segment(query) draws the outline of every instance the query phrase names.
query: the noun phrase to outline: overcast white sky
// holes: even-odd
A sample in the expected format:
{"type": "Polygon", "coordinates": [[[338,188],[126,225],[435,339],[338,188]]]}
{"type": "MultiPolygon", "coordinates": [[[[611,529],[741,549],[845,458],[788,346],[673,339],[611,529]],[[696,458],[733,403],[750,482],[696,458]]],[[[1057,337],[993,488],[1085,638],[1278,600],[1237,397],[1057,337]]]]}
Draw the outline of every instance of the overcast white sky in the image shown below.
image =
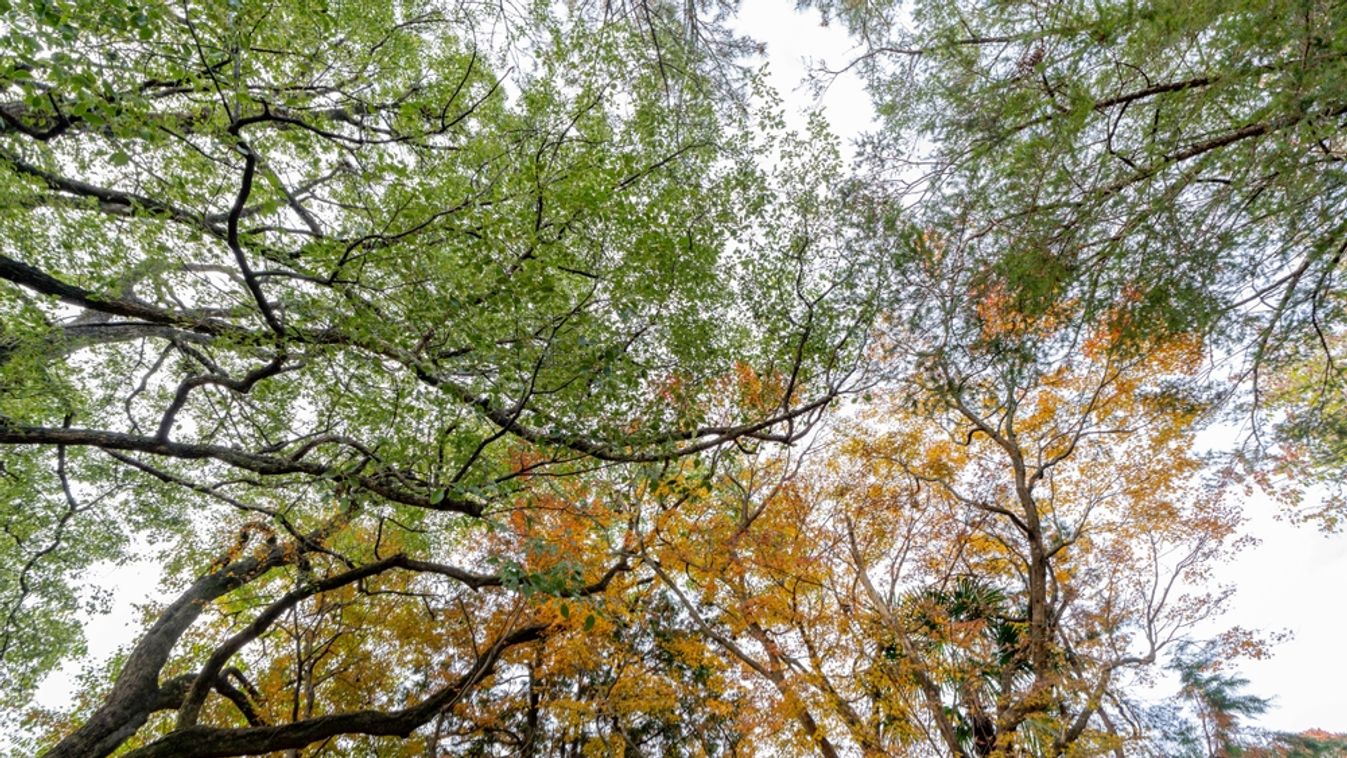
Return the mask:
{"type": "MultiPolygon", "coordinates": [[[[1262,727],[1282,731],[1300,731],[1315,727],[1347,733],[1347,659],[1342,650],[1347,618],[1340,592],[1347,578],[1347,535],[1325,536],[1308,527],[1297,527],[1274,519],[1275,506],[1260,497],[1245,503],[1248,530],[1263,542],[1220,570],[1219,580],[1239,586],[1220,627],[1235,625],[1272,630],[1291,629],[1296,637],[1278,647],[1270,660],[1241,663],[1238,668],[1251,682],[1250,693],[1276,698],[1273,709],[1258,722],[1262,727]]],[[[794,13],[788,0],[744,0],[739,25],[766,45],[771,81],[784,97],[794,124],[803,127],[802,111],[821,106],[836,132],[847,141],[874,125],[868,97],[857,78],[845,77],[836,81],[819,103],[801,84],[809,63],[827,62],[835,69],[857,51],[840,28],[820,26],[818,15],[794,13]]],[[[89,630],[90,652],[93,659],[104,659],[135,636],[135,604],[144,601],[157,583],[159,569],[150,562],[121,567],[106,566],[91,572],[90,584],[117,591],[112,614],[98,618],[89,630]]],[[[39,692],[39,701],[55,707],[66,703],[76,671],[70,668],[51,677],[39,692]]]]}

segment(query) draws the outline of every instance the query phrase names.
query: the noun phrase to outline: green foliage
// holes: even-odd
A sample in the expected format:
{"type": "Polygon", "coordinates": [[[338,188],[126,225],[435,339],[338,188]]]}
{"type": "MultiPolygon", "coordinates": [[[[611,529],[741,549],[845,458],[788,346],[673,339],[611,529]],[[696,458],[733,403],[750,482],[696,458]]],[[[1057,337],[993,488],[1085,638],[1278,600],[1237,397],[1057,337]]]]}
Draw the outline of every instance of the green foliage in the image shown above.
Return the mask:
{"type": "MultiPolygon", "coordinates": [[[[748,81],[730,58],[712,75],[708,57],[746,49],[722,28],[701,47],[675,34],[678,9],[666,4],[644,20],[588,6],[468,7],[430,1],[299,0],[184,3],[20,0],[7,4],[0,40],[0,436],[3,446],[0,564],[0,687],[9,706],[24,702],[43,673],[80,651],[76,614],[80,573],[99,561],[120,560],[138,536],[161,543],[174,592],[217,563],[221,547],[265,533],[272,542],[337,531],[330,548],[359,562],[382,558],[380,540],[396,531],[401,549],[425,558],[486,559],[466,525],[488,523],[535,497],[530,475],[573,476],[593,465],[665,460],[714,448],[743,435],[794,440],[844,386],[861,351],[877,281],[868,269],[836,270],[828,233],[804,246],[799,235],[834,224],[837,150],[818,121],[806,137],[781,135],[779,114],[731,106],[725,96],[748,81]],[[785,396],[754,404],[722,401],[740,371],[790,379],[785,396]],[[766,149],[779,154],[782,169],[769,173],[755,160],[766,149]]],[[[580,566],[524,571],[522,554],[498,556],[510,595],[563,594],[576,590],[580,566]]]]}
{"type": "MultiPolygon", "coordinates": [[[[1199,730],[1189,730],[1190,734],[1196,731],[1207,755],[1242,755],[1244,742],[1239,735],[1240,720],[1258,716],[1269,708],[1271,700],[1241,691],[1247,687],[1249,681],[1239,675],[1222,672],[1219,648],[1210,643],[1199,645],[1185,643],[1177,649],[1169,667],[1178,673],[1180,682],[1179,695],[1191,705],[1199,724],[1199,730]]],[[[1198,738],[1189,736],[1189,741],[1196,742],[1198,738]]]]}
{"type": "MultiPolygon", "coordinates": [[[[1222,552],[1234,515],[1189,480],[1201,465],[1183,452],[1202,415],[1245,386],[1280,434],[1279,466],[1307,482],[1330,481],[1345,462],[1340,271],[1347,244],[1347,8],[1308,1],[810,2],[871,46],[859,61],[883,121],[852,172],[820,113],[798,134],[786,130],[779,100],[741,60],[754,44],[724,24],[734,1],[472,5],[430,0],[0,0],[0,619],[0,703],[22,709],[45,674],[81,656],[80,618],[106,602],[79,589],[93,566],[156,554],[174,600],[146,610],[145,634],[106,670],[91,673],[66,714],[46,714],[37,741],[59,755],[260,754],[323,744],[351,756],[405,752],[737,754],[754,737],[833,753],[848,733],[867,754],[921,742],[983,756],[1010,742],[1032,754],[1130,748],[1111,718],[1137,715],[1117,672],[1142,670],[1225,596],[1155,593],[1167,539],[1190,551],[1163,568],[1186,583],[1222,552]],[[838,398],[864,388],[891,397],[902,444],[871,428],[874,470],[948,503],[930,528],[887,480],[840,498],[809,489],[793,450],[776,458],[766,444],[803,442],[838,398]],[[927,549],[930,564],[907,570],[892,528],[910,518],[902,549],[927,549]],[[893,571],[887,597],[870,585],[870,570],[893,571]],[[1218,357],[1221,386],[1190,364],[1218,357]],[[859,655],[849,691],[839,659],[859,655]],[[851,517],[868,524],[863,551],[851,517]]],[[[1182,648],[1174,665],[1204,738],[1178,709],[1157,716],[1175,752],[1233,753],[1245,744],[1235,727],[1267,707],[1204,648],[1182,648]]]]}
{"type": "MultiPolygon", "coordinates": [[[[857,63],[877,101],[884,128],[864,143],[865,172],[915,208],[914,220],[941,238],[941,246],[968,263],[967,279],[1007,296],[1016,310],[1030,319],[1109,324],[1120,350],[1141,350],[1174,336],[1202,339],[1210,350],[1221,392],[1246,400],[1260,429],[1277,426],[1279,412],[1288,414],[1284,438],[1314,450],[1316,470],[1299,476],[1336,480],[1339,433],[1329,408],[1339,395],[1343,253],[1347,248],[1344,114],[1347,110],[1347,12],[1341,3],[1209,1],[930,2],[836,3],[806,2],[846,24],[867,46],[857,63]],[[1273,414],[1265,415],[1283,372],[1299,375],[1273,414]]],[[[1057,355],[1062,345],[1021,342],[1017,349],[1057,355]]],[[[1284,462],[1266,446],[1255,454],[1284,462]]]]}

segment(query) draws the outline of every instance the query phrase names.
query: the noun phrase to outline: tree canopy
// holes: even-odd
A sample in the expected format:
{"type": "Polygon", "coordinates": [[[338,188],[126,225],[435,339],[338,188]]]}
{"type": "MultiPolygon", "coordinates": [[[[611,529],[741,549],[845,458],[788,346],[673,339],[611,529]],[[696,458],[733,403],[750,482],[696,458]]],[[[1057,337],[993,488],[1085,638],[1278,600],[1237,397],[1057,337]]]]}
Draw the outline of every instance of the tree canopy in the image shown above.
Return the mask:
{"type": "MultiPolygon", "coordinates": [[[[1267,653],[1256,630],[1210,631],[1232,589],[1213,583],[1213,568],[1245,544],[1236,474],[1196,450],[1195,435],[1229,410],[1253,421],[1242,461],[1261,483],[1294,491],[1337,479],[1344,461],[1342,343],[1344,9],[1334,2],[812,3],[852,31],[881,120],[848,167],[822,113],[794,131],[754,65],[755,42],[731,27],[734,3],[453,4],[439,0],[254,0],[158,2],[0,0],[0,704],[26,716],[11,748],[50,756],[419,755],[1162,755],[1177,744],[1214,756],[1251,746],[1234,726],[1266,705],[1215,662],[1267,653]],[[162,589],[128,647],[83,674],[62,708],[33,708],[33,692],[54,670],[76,664],[105,600],[82,589],[94,566],[148,557],[163,569],[162,589]],[[1166,663],[1197,721],[1145,701],[1166,663]]],[[[1331,498],[1297,510],[1333,526],[1342,505],[1331,498]]]]}
{"type": "Polygon", "coordinates": [[[1344,7],[1334,2],[1155,2],[817,4],[856,32],[865,52],[853,65],[869,80],[885,127],[868,141],[865,150],[873,183],[915,205],[912,211],[986,264],[984,275],[1000,284],[1026,315],[1064,308],[1083,319],[1119,311],[1128,333],[1142,343],[1158,334],[1196,334],[1208,341],[1216,391],[1229,397],[1237,386],[1259,432],[1252,453],[1266,453],[1277,439],[1321,464],[1341,465],[1342,299],[1339,277],[1347,236],[1344,226],[1344,7]]]}

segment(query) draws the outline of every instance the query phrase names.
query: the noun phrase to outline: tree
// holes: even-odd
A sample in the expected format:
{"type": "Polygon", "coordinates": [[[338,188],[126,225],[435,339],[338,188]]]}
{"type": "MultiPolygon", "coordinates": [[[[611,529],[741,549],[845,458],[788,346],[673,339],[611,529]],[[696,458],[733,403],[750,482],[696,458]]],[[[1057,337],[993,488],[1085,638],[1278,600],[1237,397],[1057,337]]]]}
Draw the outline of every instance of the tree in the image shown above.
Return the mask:
{"type": "Polygon", "coordinates": [[[1249,683],[1245,678],[1220,672],[1220,653],[1211,644],[1200,647],[1185,645],[1179,649],[1170,664],[1171,668],[1178,672],[1180,681],[1180,696],[1191,704],[1196,713],[1200,729],[1201,742],[1207,756],[1231,756],[1244,754],[1237,733],[1240,719],[1256,716],[1266,711],[1270,704],[1268,699],[1241,692],[1249,683]]]}
{"type": "Polygon", "coordinates": [[[869,80],[884,127],[865,144],[874,187],[901,196],[931,226],[971,247],[1021,311],[1034,315],[1065,307],[1086,321],[1120,308],[1129,312],[1129,334],[1141,343],[1156,335],[1203,335],[1217,392],[1255,409],[1254,453],[1275,447],[1263,428],[1286,412],[1294,421],[1280,426],[1294,441],[1313,428],[1332,441],[1339,416],[1329,411],[1341,389],[1342,264],[1347,237],[1343,175],[1347,18],[1340,4],[1328,2],[1157,2],[810,3],[845,22],[865,47],[855,65],[869,80]],[[1269,394],[1288,365],[1298,377],[1292,404],[1270,409],[1269,394]]]}
{"type": "MultiPolygon", "coordinates": [[[[137,538],[163,546],[172,596],[105,680],[92,682],[45,746],[51,756],[408,752],[459,743],[486,752],[579,739],[561,729],[544,741],[508,718],[503,703],[555,700],[563,681],[591,688],[596,672],[551,659],[602,624],[604,603],[655,614],[658,603],[631,574],[630,515],[605,504],[654,465],[798,439],[851,381],[880,270],[866,261],[834,266],[815,187],[795,185],[801,167],[830,161],[827,140],[782,138],[778,119],[724,108],[703,78],[699,48],[662,43],[659,66],[647,67],[646,35],[630,19],[548,7],[513,10],[432,2],[6,3],[0,111],[0,443],[3,447],[0,681],[7,707],[22,705],[43,673],[79,651],[76,592],[82,568],[133,554],[137,538]],[[764,376],[778,383],[770,402],[742,403],[735,387],[764,376]],[[764,151],[780,155],[781,169],[766,173],[753,159],[764,151]],[[556,511],[570,520],[535,532],[556,511]]],[[[668,746],[690,738],[666,732],[673,705],[627,706],[608,736],[659,731],[668,746]]],[[[663,655],[647,625],[617,647],[635,663],[663,655]]]]}
{"type": "Polygon", "coordinates": [[[1250,749],[1247,754],[1251,756],[1285,756],[1289,758],[1331,758],[1347,754],[1347,736],[1330,733],[1316,728],[1297,734],[1277,734],[1271,741],[1271,747],[1250,749]]]}
{"type": "Polygon", "coordinates": [[[1229,673],[1221,639],[1200,642],[1186,641],[1178,646],[1167,667],[1179,675],[1177,696],[1172,702],[1141,709],[1142,719],[1151,736],[1144,746],[1147,755],[1211,757],[1244,756],[1255,758],[1282,756],[1304,758],[1341,755],[1347,746],[1343,737],[1316,728],[1299,733],[1273,732],[1252,728],[1241,722],[1266,712],[1272,700],[1245,692],[1249,682],[1238,674],[1229,673]]]}
{"type": "MultiPolygon", "coordinates": [[[[1238,511],[1208,484],[1191,444],[1203,408],[1181,390],[1202,346],[1190,341],[1153,342],[1140,352],[1124,336],[1124,310],[1094,324],[1025,317],[995,285],[977,285],[963,252],[925,235],[898,290],[924,288],[924,297],[906,297],[907,312],[885,314],[892,329],[876,345],[892,376],[863,417],[817,444],[831,448],[833,461],[827,468],[769,458],[743,470],[725,470],[709,493],[715,508],[682,508],[650,528],[660,580],[678,594],[693,625],[774,697],[765,719],[794,725],[794,750],[810,746],[827,756],[855,749],[864,754],[1003,755],[1120,754],[1146,744],[1131,688],[1198,624],[1217,614],[1228,591],[1208,586],[1209,567],[1234,548],[1238,511]]],[[[1258,642],[1234,629],[1223,651],[1259,654],[1258,642]]]]}
{"type": "Polygon", "coordinates": [[[1344,405],[1344,377],[1342,370],[1344,335],[1338,330],[1327,330],[1322,344],[1325,351],[1301,349],[1267,383],[1266,399],[1277,420],[1277,448],[1270,457],[1279,480],[1263,478],[1261,484],[1302,506],[1291,512],[1298,518],[1315,521],[1326,530],[1335,530],[1341,527],[1341,514],[1345,503],[1342,474],[1347,463],[1347,409],[1344,405]],[[1312,506],[1300,502],[1311,485],[1321,488],[1325,495],[1321,502],[1312,506]]]}
{"type": "MultiPolygon", "coordinates": [[[[1321,472],[1338,462],[1341,224],[1341,9],[1317,4],[920,4],[915,32],[874,24],[887,5],[830,6],[873,45],[863,61],[890,127],[867,142],[865,173],[849,177],[822,120],[787,133],[774,98],[735,57],[753,46],[720,23],[734,3],[587,3],[481,6],[432,0],[254,0],[166,3],[0,0],[0,407],[0,699],[18,709],[48,671],[79,656],[80,573],[98,562],[159,553],[168,599],[146,611],[141,636],[104,670],[88,672],[66,710],[38,714],[28,751],[58,756],[739,754],[1118,755],[1156,745],[1131,688],[1223,603],[1207,569],[1237,546],[1238,514],[1192,449],[1194,433],[1231,394],[1204,363],[1233,354],[1262,411],[1279,412],[1285,464],[1321,472]],[[906,138],[931,147],[922,207],[891,182],[906,138]],[[818,423],[849,395],[869,397],[868,409],[818,423]]],[[[1230,742],[1217,680],[1192,669],[1218,747],[1230,742]]],[[[1221,655],[1261,651],[1251,635],[1232,630],[1221,655]]]]}

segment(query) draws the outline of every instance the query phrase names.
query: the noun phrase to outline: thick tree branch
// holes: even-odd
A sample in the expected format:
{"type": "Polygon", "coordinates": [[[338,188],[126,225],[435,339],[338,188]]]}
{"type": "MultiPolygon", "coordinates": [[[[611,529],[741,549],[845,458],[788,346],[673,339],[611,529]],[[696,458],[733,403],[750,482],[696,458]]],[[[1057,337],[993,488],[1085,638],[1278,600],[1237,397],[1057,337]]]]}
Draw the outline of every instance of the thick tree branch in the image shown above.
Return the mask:
{"type": "Polygon", "coordinates": [[[531,624],[504,635],[480,654],[465,674],[415,705],[404,709],[385,712],[372,710],[328,715],[287,724],[260,728],[231,729],[196,726],[176,730],[151,744],[126,754],[128,758],[223,758],[301,748],[319,741],[344,734],[406,737],[461,699],[474,687],[491,674],[503,653],[516,646],[543,639],[548,626],[540,624],[531,624]]]}

